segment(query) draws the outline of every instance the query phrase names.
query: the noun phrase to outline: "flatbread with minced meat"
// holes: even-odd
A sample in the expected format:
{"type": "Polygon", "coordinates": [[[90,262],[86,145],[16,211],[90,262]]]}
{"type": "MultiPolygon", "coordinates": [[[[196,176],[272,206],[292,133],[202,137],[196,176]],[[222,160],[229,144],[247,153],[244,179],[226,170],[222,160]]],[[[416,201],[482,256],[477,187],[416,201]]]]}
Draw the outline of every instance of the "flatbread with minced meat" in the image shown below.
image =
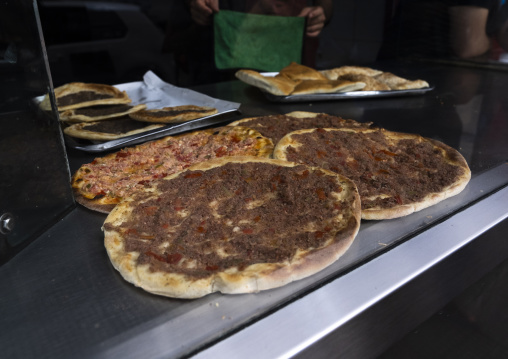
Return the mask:
{"type": "Polygon", "coordinates": [[[172,137],[170,136],[130,148],[126,148],[96,159],[90,163],[82,165],[75,173],[72,178],[72,186],[77,202],[92,210],[107,213],[123,198],[139,190],[150,186],[153,182],[189,167],[197,163],[219,157],[232,156],[253,156],[266,157],[270,156],[273,150],[273,144],[271,140],[264,137],[257,131],[244,127],[238,126],[232,127],[228,126],[214,129],[201,130],[172,137]]]}
{"type": "MultiPolygon", "coordinates": [[[[59,111],[63,111],[78,108],[100,105],[127,104],[131,102],[131,100],[125,91],[122,91],[113,86],[103,84],[89,83],[73,82],[61,86],[54,89],[54,93],[58,110],[59,111]]],[[[51,105],[49,96],[47,93],[39,106],[44,110],[51,110],[51,105]]]]}
{"type": "Polygon", "coordinates": [[[104,120],[93,122],[84,122],[76,123],[64,128],[63,130],[66,135],[77,138],[89,140],[113,140],[145,132],[163,127],[165,124],[148,124],[133,120],[127,116],[108,120],[104,120]]]}
{"type": "Polygon", "coordinates": [[[271,139],[276,144],[282,137],[291,132],[302,129],[317,128],[340,128],[344,127],[349,128],[356,128],[357,127],[368,128],[372,126],[372,122],[363,123],[350,119],[345,119],[339,116],[331,115],[323,113],[319,113],[302,111],[296,111],[283,115],[280,114],[246,118],[231,123],[230,126],[245,126],[259,131],[262,135],[271,139]]]}
{"type": "Polygon", "coordinates": [[[320,167],[339,173],[353,180],[358,187],[362,203],[362,219],[387,219],[401,217],[423,209],[461,192],[470,180],[471,173],[466,161],[458,151],[439,141],[412,134],[393,132],[382,129],[343,128],[337,129],[325,128],[299,130],[288,134],[278,142],[274,151],[274,158],[320,167]]]}
{"type": "Polygon", "coordinates": [[[179,106],[166,107],[159,109],[151,109],[138,111],[130,114],[130,117],[135,120],[144,122],[161,123],[165,123],[184,122],[216,114],[218,110],[212,107],[207,106],[185,105],[179,106]]]}
{"type": "Polygon", "coordinates": [[[59,116],[61,121],[72,123],[77,122],[93,122],[121,117],[138,111],[144,110],[146,107],[145,103],[133,106],[128,104],[115,104],[113,105],[99,105],[87,107],[68,110],[61,112],[59,116]]]}
{"type": "Polygon", "coordinates": [[[215,292],[234,294],[256,292],[278,287],[314,274],[333,263],[348,249],[357,234],[360,223],[360,200],[354,183],[345,177],[327,170],[281,161],[250,157],[225,157],[198,164],[157,182],[152,188],[141,191],[123,200],[108,216],[104,224],[105,244],[110,260],[126,281],[157,295],[179,298],[196,298],[215,292]]]}

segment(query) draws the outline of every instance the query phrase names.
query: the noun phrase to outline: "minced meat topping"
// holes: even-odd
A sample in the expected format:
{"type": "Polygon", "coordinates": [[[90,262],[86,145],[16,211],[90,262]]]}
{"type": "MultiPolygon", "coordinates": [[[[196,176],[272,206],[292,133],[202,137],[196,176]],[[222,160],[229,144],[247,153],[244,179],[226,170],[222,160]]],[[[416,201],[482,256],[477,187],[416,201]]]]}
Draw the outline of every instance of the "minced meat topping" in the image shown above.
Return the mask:
{"type": "Polygon", "coordinates": [[[294,135],[293,138],[303,145],[297,148],[291,147],[287,148],[287,160],[317,166],[339,173],[353,180],[358,187],[362,203],[362,210],[376,207],[389,208],[404,204],[418,202],[430,193],[442,191],[446,187],[452,184],[463,173],[463,169],[448,162],[444,156],[442,150],[425,140],[403,139],[392,145],[387,139],[382,131],[375,131],[364,134],[346,131],[327,131],[319,129],[310,134],[294,135]]]}
{"type": "Polygon", "coordinates": [[[104,94],[98,93],[94,91],[81,91],[67,95],[57,98],[57,105],[62,107],[84,102],[113,98],[114,96],[110,94],[104,94]]]}
{"type": "Polygon", "coordinates": [[[319,248],[335,237],[338,230],[355,224],[349,220],[351,203],[336,198],[343,189],[335,176],[327,175],[321,170],[311,171],[307,166],[285,167],[263,163],[249,163],[235,164],[229,163],[223,166],[204,171],[187,171],[174,179],[158,182],[158,190],[162,194],[138,193],[137,199],[142,200],[136,204],[128,220],[115,229],[110,223],[106,228],[120,231],[125,239],[125,250],[139,252],[138,264],[149,264],[153,270],[183,273],[198,277],[209,276],[211,271],[219,271],[233,267],[240,269],[255,263],[269,263],[289,261],[299,249],[319,248]],[[341,212],[347,220],[341,224],[335,219],[341,212]]]}
{"type": "Polygon", "coordinates": [[[201,109],[195,109],[175,110],[167,110],[166,109],[162,110],[145,112],[151,117],[155,117],[160,118],[171,116],[175,116],[187,113],[204,113],[209,112],[209,110],[201,109]]]}
{"type": "Polygon", "coordinates": [[[102,133],[115,134],[121,134],[147,127],[148,124],[137,121],[131,119],[127,116],[124,116],[117,119],[94,122],[93,124],[85,126],[84,129],[91,131],[102,133]]]}
{"type": "Polygon", "coordinates": [[[253,128],[260,132],[262,135],[272,139],[276,143],[287,134],[296,130],[314,128],[340,128],[345,127],[349,128],[354,127],[362,127],[367,128],[371,126],[371,123],[362,123],[348,119],[344,119],[340,117],[326,114],[318,114],[316,117],[300,118],[284,115],[274,115],[258,117],[242,123],[242,126],[253,128]]]}
{"type": "Polygon", "coordinates": [[[120,104],[118,105],[100,105],[87,107],[75,110],[74,113],[77,115],[82,115],[92,117],[96,117],[109,115],[126,112],[133,107],[129,105],[120,104]]]}

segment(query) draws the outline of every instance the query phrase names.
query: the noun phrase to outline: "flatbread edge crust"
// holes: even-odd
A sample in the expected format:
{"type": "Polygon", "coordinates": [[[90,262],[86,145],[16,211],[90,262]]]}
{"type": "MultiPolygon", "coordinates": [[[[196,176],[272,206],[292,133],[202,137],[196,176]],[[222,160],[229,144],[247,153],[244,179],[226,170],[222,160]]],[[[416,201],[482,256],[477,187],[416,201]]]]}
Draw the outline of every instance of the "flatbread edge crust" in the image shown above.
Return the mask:
{"type": "MultiPolygon", "coordinates": [[[[196,298],[215,292],[220,292],[229,294],[252,293],[278,287],[314,274],[330,265],[346,252],[353,242],[359,230],[361,215],[361,208],[359,195],[354,183],[345,177],[332,172],[320,169],[330,176],[337,178],[348,192],[347,195],[354,197],[351,214],[343,230],[338,232],[336,238],[333,243],[322,248],[299,254],[292,262],[274,263],[260,263],[251,265],[241,272],[229,269],[223,272],[215,273],[204,279],[192,280],[182,274],[154,272],[149,271],[148,265],[137,266],[136,261],[139,254],[132,252],[126,253],[123,249],[122,239],[118,232],[104,230],[105,234],[104,242],[109,257],[113,265],[120,273],[125,280],[149,292],[164,296],[189,299],[196,298]]],[[[215,168],[231,162],[243,163],[248,162],[266,162],[282,166],[291,167],[299,165],[291,162],[253,157],[238,157],[219,158],[194,165],[183,171],[168,176],[165,180],[169,180],[192,170],[205,170],[215,168]]],[[[121,224],[129,214],[132,198],[128,198],[116,206],[111,212],[104,223],[121,224]]]]}
{"type": "MultiPolygon", "coordinates": [[[[103,213],[110,213],[119,201],[106,196],[99,199],[87,198],[81,193],[80,188],[79,181],[81,178],[79,170],[86,165],[82,165],[73,175],[71,179],[71,184],[76,202],[91,210],[103,213]]],[[[259,132],[249,128],[241,126],[234,126],[241,135],[248,137],[258,138],[259,142],[259,147],[256,148],[258,151],[256,155],[251,157],[263,157],[267,158],[271,156],[274,146],[271,140],[261,135],[259,132]]],[[[161,142],[166,141],[171,138],[176,138],[193,135],[202,132],[212,133],[216,131],[221,131],[221,129],[229,128],[231,126],[226,126],[222,128],[213,128],[195,131],[175,136],[169,136],[135,146],[135,149],[142,148],[152,142],[161,142]]],[[[105,155],[104,157],[115,157],[118,151],[105,155]]]]}
{"type": "MultiPolygon", "coordinates": [[[[424,138],[418,135],[383,130],[384,133],[397,138],[421,138],[432,143],[435,146],[439,148],[445,153],[447,160],[462,168],[464,172],[456,181],[439,192],[428,193],[421,201],[397,206],[390,208],[383,208],[377,207],[361,210],[362,219],[371,220],[376,220],[391,219],[403,217],[431,206],[460,193],[468,184],[471,177],[471,172],[464,157],[455,149],[439,141],[428,138],[424,138]]],[[[286,150],[289,146],[297,147],[300,145],[291,137],[294,135],[313,132],[317,129],[305,129],[292,132],[283,137],[276,145],[273,154],[273,158],[287,161],[286,150]]],[[[377,131],[377,129],[354,129],[330,128],[325,131],[343,131],[364,132],[377,131]]]]}
{"type": "Polygon", "coordinates": [[[206,106],[186,105],[181,106],[165,107],[161,109],[154,109],[138,111],[133,113],[128,116],[134,120],[143,122],[160,123],[164,123],[183,122],[208,116],[213,115],[218,113],[217,109],[213,107],[206,106]],[[183,112],[179,114],[163,116],[164,117],[153,116],[152,113],[161,111],[166,110],[181,111],[183,112]],[[202,111],[197,113],[196,110],[202,111]]]}
{"type": "Polygon", "coordinates": [[[299,82],[298,81],[294,81],[284,76],[280,75],[272,77],[264,76],[257,71],[249,70],[239,70],[234,74],[238,79],[248,84],[259,88],[271,94],[278,96],[287,96],[293,91],[295,87],[299,82]]]}
{"type": "MultiPolygon", "coordinates": [[[[288,116],[298,118],[309,118],[316,117],[321,114],[326,114],[324,113],[309,112],[303,111],[292,111],[294,112],[286,113],[285,116],[288,116]]],[[[228,124],[228,126],[243,126],[243,123],[250,121],[263,116],[257,116],[255,117],[250,117],[237,120],[228,124]]],[[[272,116],[270,115],[265,115],[268,116],[272,116]]]]}
{"type": "MultiPolygon", "coordinates": [[[[131,102],[131,100],[125,91],[122,91],[111,85],[92,83],[73,82],[61,86],[54,89],[55,97],[58,103],[58,98],[75,93],[83,91],[92,91],[97,93],[108,94],[114,96],[110,98],[82,102],[66,106],[59,106],[57,111],[62,111],[79,108],[103,104],[126,104],[131,102]]],[[[46,110],[51,110],[51,104],[47,93],[40,104],[41,109],[46,110]]]]}
{"type": "Polygon", "coordinates": [[[144,104],[138,104],[140,105],[133,106],[129,109],[125,111],[101,116],[93,117],[85,115],[75,113],[76,109],[66,110],[60,113],[60,119],[62,122],[75,123],[80,123],[84,122],[87,123],[116,118],[139,111],[144,110],[147,106],[144,104]]]}
{"type": "Polygon", "coordinates": [[[86,129],[86,127],[91,126],[95,124],[95,122],[84,122],[80,123],[77,123],[65,128],[64,128],[63,132],[67,135],[72,137],[91,140],[112,140],[121,138],[136,134],[142,133],[148,131],[159,128],[165,126],[162,124],[154,124],[138,129],[119,134],[101,132],[91,131],[86,129]]]}

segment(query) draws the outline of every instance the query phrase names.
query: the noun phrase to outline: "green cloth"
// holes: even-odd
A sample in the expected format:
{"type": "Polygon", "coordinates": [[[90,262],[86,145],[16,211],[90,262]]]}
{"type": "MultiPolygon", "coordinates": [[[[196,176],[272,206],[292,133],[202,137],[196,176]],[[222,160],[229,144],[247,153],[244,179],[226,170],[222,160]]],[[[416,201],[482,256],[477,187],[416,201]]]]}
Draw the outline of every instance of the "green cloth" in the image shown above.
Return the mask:
{"type": "Polygon", "coordinates": [[[214,15],[214,32],[215,64],[218,69],[225,69],[246,68],[261,71],[278,71],[292,62],[301,63],[305,18],[301,17],[283,17],[279,16],[250,14],[226,10],[222,10],[214,15]]]}

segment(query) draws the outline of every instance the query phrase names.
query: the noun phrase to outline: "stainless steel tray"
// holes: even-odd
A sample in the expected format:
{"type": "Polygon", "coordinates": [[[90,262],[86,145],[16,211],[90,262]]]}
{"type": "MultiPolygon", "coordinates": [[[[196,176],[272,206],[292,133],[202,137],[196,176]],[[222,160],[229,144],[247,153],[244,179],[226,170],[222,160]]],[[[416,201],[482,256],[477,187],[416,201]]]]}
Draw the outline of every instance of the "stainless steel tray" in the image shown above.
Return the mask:
{"type": "Polygon", "coordinates": [[[207,106],[216,108],[218,112],[216,114],[181,123],[174,123],[149,131],[108,141],[95,141],[78,139],[64,134],[65,144],[71,148],[88,152],[103,152],[141,143],[166,136],[173,135],[197,129],[219,124],[227,121],[227,115],[238,110],[241,103],[226,101],[210,97],[201,93],[184,88],[177,87],[161,80],[153,72],[149,71],[144,75],[143,81],[114,85],[119,89],[127,92],[132,101],[133,106],[141,103],[146,104],[148,109],[152,109],[173,106],[187,105],[191,104],[201,106],[207,106]]]}
{"type": "Polygon", "coordinates": [[[139,134],[123,137],[119,139],[112,140],[105,142],[91,141],[74,138],[64,134],[64,138],[66,145],[74,149],[80,150],[92,153],[108,151],[142,143],[163,137],[177,134],[222,123],[229,121],[223,116],[219,116],[229,113],[237,111],[236,109],[222,111],[221,113],[181,123],[168,125],[163,127],[148,131],[139,134]]]}
{"type": "Polygon", "coordinates": [[[277,102],[308,102],[332,100],[348,100],[353,99],[376,98],[392,97],[405,96],[422,95],[434,89],[434,87],[428,87],[428,88],[405,90],[375,91],[357,91],[338,93],[327,93],[313,94],[299,95],[277,96],[263,91],[265,95],[270,101],[277,102]]]}
{"type": "MultiPolygon", "coordinates": [[[[340,100],[360,99],[369,98],[375,98],[394,97],[405,96],[422,95],[434,89],[431,85],[430,87],[418,89],[400,90],[378,91],[356,91],[337,93],[321,93],[301,95],[295,95],[279,96],[271,94],[263,90],[261,90],[265,95],[267,99],[273,102],[313,102],[317,101],[340,100]]],[[[260,74],[264,76],[276,76],[279,72],[265,72],[260,74]]]]}

